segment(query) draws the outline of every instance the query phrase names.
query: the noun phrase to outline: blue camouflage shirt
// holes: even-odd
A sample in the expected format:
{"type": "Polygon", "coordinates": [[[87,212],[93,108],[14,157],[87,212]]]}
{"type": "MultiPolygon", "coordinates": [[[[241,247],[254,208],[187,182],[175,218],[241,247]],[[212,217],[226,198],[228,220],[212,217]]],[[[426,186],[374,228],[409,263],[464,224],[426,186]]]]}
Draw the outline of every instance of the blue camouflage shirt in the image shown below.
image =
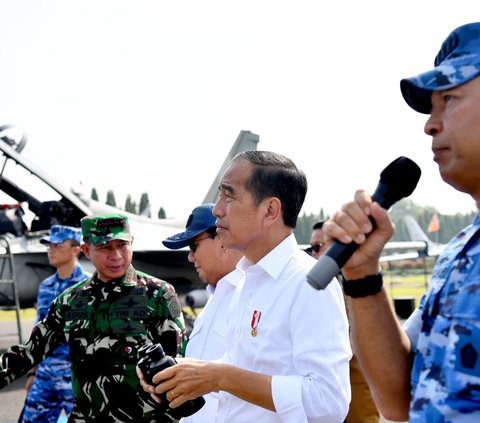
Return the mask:
{"type": "Polygon", "coordinates": [[[409,421],[414,423],[423,422],[455,423],[464,422],[480,422],[480,295],[480,218],[478,215],[473,224],[454,237],[437,260],[428,290],[421,300],[418,308],[404,326],[411,340],[415,355],[411,377],[412,395],[409,421]]]}
{"type": "MultiPolygon", "coordinates": [[[[58,272],[47,278],[40,284],[37,299],[37,314],[35,324],[44,319],[48,313],[49,308],[53,300],[66,289],[81,281],[90,277],[91,275],[85,272],[81,265],[77,264],[69,278],[63,279],[59,278],[58,272]]],[[[66,342],[57,347],[51,355],[43,360],[37,367],[37,372],[45,371],[47,374],[60,376],[59,372],[67,373],[70,377],[71,368],[69,356],[69,348],[66,342]]]]}

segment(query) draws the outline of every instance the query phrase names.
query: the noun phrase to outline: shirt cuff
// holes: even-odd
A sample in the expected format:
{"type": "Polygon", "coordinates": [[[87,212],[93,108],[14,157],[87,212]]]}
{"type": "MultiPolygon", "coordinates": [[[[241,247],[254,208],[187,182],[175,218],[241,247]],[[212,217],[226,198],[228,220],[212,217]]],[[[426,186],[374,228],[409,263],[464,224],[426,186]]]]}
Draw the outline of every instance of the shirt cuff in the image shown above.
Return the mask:
{"type": "Polygon", "coordinates": [[[283,422],[306,421],[306,417],[304,412],[302,400],[302,376],[284,376],[276,375],[272,377],[272,397],[276,411],[282,420],[283,422]]]}

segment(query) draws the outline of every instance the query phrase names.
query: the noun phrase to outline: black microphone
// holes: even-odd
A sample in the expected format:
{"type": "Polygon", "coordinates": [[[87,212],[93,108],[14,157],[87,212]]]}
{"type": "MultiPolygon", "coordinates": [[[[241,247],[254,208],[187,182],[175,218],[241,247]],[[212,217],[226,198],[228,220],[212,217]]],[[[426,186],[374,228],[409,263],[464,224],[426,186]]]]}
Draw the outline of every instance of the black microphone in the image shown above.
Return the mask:
{"type": "MultiPolygon", "coordinates": [[[[381,173],[379,182],[372,196],[373,201],[379,203],[383,208],[388,209],[396,202],[401,199],[410,195],[416,187],[421,175],[421,171],[417,164],[408,158],[400,156],[387,166],[381,173]]],[[[326,251],[317,261],[307,275],[307,280],[309,284],[318,290],[325,288],[338,273],[359,246],[354,242],[347,244],[335,240],[326,251]]]]}

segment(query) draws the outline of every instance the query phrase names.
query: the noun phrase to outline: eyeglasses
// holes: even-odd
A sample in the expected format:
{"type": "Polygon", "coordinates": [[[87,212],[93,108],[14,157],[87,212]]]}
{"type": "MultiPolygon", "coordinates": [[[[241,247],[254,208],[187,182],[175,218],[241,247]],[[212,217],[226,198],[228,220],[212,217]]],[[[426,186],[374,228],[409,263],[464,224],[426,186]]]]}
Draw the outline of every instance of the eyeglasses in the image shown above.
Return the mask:
{"type": "Polygon", "coordinates": [[[195,253],[198,247],[198,244],[202,241],[206,239],[214,239],[217,235],[216,231],[215,233],[211,233],[204,237],[196,240],[194,241],[190,241],[188,245],[192,253],[195,253]]]}
{"type": "Polygon", "coordinates": [[[311,245],[310,249],[312,249],[310,250],[316,253],[319,253],[321,248],[323,247],[324,243],[319,243],[311,245]]]}

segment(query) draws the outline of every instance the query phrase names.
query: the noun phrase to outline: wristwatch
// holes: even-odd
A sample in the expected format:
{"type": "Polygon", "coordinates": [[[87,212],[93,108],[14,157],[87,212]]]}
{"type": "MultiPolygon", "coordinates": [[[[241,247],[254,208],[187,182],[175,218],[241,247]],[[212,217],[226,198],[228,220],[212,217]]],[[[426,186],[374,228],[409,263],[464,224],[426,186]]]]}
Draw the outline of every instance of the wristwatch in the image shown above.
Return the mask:
{"type": "Polygon", "coordinates": [[[368,275],[363,278],[355,280],[346,280],[340,272],[340,279],[342,283],[343,289],[344,294],[353,298],[357,298],[364,297],[378,293],[381,289],[383,284],[383,278],[382,271],[374,275],[368,275]]]}

